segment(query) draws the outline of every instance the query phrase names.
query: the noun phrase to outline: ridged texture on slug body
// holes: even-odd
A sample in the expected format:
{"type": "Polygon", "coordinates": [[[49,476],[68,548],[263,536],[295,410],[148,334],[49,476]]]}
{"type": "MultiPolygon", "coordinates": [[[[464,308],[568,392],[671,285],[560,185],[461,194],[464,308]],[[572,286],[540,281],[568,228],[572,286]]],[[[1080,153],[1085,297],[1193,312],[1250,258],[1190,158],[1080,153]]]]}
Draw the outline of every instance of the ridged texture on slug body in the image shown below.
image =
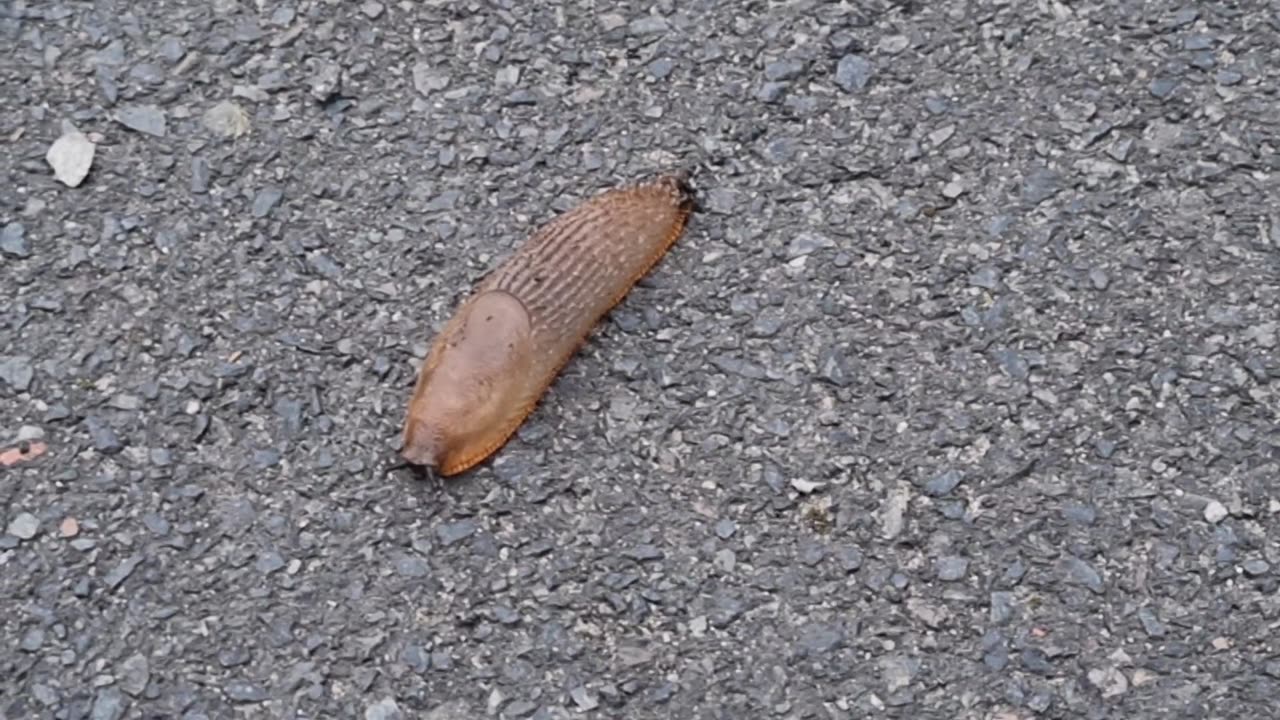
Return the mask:
{"type": "Polygon", "coordinates": [[[598,195],[547,223],[505,262],[482,281],[441,332],[423,363],[405,420],[401,453],[408,462],[435,468],[442,475],[453,475],[476,465],[501,447],[533,410],[551,383],[598,323],[661,258],[682,233],[693,204],[687,188],[681,179],[666,175],[647,183],[616,189],[598,195]]]}

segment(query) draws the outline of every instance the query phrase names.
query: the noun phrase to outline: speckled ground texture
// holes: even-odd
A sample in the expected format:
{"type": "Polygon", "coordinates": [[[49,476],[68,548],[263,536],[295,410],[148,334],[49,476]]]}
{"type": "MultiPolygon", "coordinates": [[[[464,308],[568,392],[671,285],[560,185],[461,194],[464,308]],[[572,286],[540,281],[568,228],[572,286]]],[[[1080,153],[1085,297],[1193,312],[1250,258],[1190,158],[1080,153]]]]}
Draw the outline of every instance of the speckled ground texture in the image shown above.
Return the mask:
{"type": "Polygon", "coordinates": [[[0,468],[0,717],[28,719],[213,718],[719,718],[1272,718],[1280,685],[1280,354],[1280,96],[1280,21],[1275,4],[916,2],[445,2],[9,0],[1,5],[0,432],[14,464],[0,468]],[[689,167],[703,208],[671,253],[601,326],[516,438],[489,463],[440,487],[388,469],[419,357],[468,287],[553,213],[608,186],[689,167]],[[91,173],[77,188],[58,183],[44,155],[68,121],[97,145],[91,173]]]}

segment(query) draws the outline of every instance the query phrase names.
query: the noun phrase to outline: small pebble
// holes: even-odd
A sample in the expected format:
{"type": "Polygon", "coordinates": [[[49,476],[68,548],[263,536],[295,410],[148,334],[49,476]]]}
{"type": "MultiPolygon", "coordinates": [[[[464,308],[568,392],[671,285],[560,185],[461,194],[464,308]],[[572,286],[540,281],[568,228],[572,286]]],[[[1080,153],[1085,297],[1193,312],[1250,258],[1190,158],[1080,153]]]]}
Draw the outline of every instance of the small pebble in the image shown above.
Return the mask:
{"type": "Polygon", "coordinates": [[[1083,525],[1092,525],[1096,520],[1097,512],[1095,508],[1091,506],[1077,503],[1071,503],[1063,507],[1062,512],[1064,517],[1068,520],[1076,524],[1083,525]]]}
{"type": "Polygon", "coordinates": [[[1124,162],[1126,161],[1134,143],[1133,139],[1125,137],[1117,140],[1108,147],[1106,152],[1110,157],[1118,162],[1124,162]]]}
{"type": "Polygon", "coordinates": [[[845,642],[845,631],[843,626],[837,623],[813,623],[803,629],[797,644],[803,654],[813,657],[819,657],[827,655],[835,650],[845,642]]]}
{"type": "Polygon", "coordinates": [[[1229,513],[1228,509],[1221,503],[1216,500],[1211,500],[1205,507],[1203,512],[1205,520],[1212,524],[1216,524],[1228,517],[1229,513]]]}
{"type": "Polygon", "coordinates": [[[225,100],[207,109],[202,117],[202,122],[207,129],[219,136],[229,138],[235,138],[243,135],[250,129],[250,122],[248,114],[236,102],[225,100]]]}
{"type": "Polygon", "coordinates": [[[262,688],[246,680],[233,680],[225,686],[224,691],[228,698],[237,703],[249,703],[260,702],[268,698],[268,693],[262,688]]]}
{"type": "Polygon", "coordinates": [[[1021,654],[1021,658],[1024,668],[1031,672],[1043,675],[1050,675],[1053,671],[1053,666],[1050,660],[1043,650],[1032,647],[1028,647],[1023,650],[1021,654]]]}
{"type": "Polygon", "coordinates": [[[662,80],[667,78],[671,73],[674,68],[674,61],[665,57],[659,58],[651,62],[647,67],[650,76],[657,80],[662,80]]]}
{"type": "Polygon", "coordinates": [[[404,716],[396,701],[392,698],[384,698],[367,707],[364,714],[365,720],[401,720],[404,716]]]}
{"type": "Polygon", "coordinates": [[[835,242],[828,236],[806,231],[798,234],[790,241],[787,250],[787,259],[791,260],[809,255],[816,251],[835,247],[835,242]]]}
{"type": "Polygon", "coordinates": [[[29,356],[0,356],[0,381],[9,385],[19,392],[27,392],[34,377],[34,367],[29,356]]]}
{"type": "Polygon", "coordinates": [[[1129,683],[1124,673],[1116,668],[1092,669],[1087,674],[1090,683],[1100,690],[1103,698],[1107,699],[1121,695],[1128,691],[1129,683]]]}
{"type": "Polygon", "coordinates": [[[1067,581],[1073,584],[1084,586],[1096,594],[1101,594],[1104,589],[1103,581],[1097,570],[1084,560],[1069,555],[1062,561],[1067,581]]]}
{"type": "Polygon", "coordinates": [[[668,30],[668,25],[666,19],[660,16],[650,15],[644,15],[631,21],[628,26],[629,33],[634,36],[650,36],[663,34],[668,30]]]}
{"type": "Polygon", "coordinates": [[[181,39],[175,36],[170,35],[162,38],[158,47],[158,54],[170,63],[176,63],[186,55],[186,48],[181,39]]]}
{"type": "Polygon", "coordinates": [[[967,572],[969,563],[968,559],[957,556],[947,556],[936,559],[934,564],[934,568],[938,579],[945,582],[951,582],[958,581],[964,578],[967,572]]]}
{"type": "Polygon", "coordinates": [[[103,577],[103,581],[109,590],[113,590],[119,587],[134,571],[139,566],[143,560],[143,555],[134,555],[127,558],[110,571],[103,577]]]}
{"type": "Polygon", "coordinates": [[[25,235],[26,229],[23,223],[16,221],[10,221],[0,231],[0,252],[19,258],[25,258],[31,256],[31,246],[25,235]]]}
{"type": "Polygon", "coordinates": [[[847,573],[853,573],[860,569],[864,561],[864,556],[860,549],[855,546],[850,545],[840,547],[834,554],[842,569],[847,573]]]}
{"type": "Polygon", "coordinates": [[[131,696],[141,695],[145,690],[150,680],[150,669],[147,657],[139,653],[130,657],[123,662],[120,669],[120,687],[131,696]]]}
{"type": "Polygon", "coordinates": [[[778,60],[767,64],[764,72],[766,80],[773,82],[788,81],[798,78],[805,71],[805,64],[797,60],[778,60]]]}
{"type": "Polygon", "coordinates": [[[969,277],[969,285],[991,291],[1000,289],[1000,273],[998,269],[992,266],[988,265],[979,268],[969,277]]]}
{"type": "Polygon", "coordinates": [[[158,137],[164,137],[167,133],[167,119],[165,113],[155,105],[137,105],[123,108],[116,114],[116,120],[126,127],[134,131],[158,137]]]}
{"type": "Polygon", "coordinates": [[[1267,561],[1260,559],[1253,559],[1243,563],[1243,569],[1246,575],[1250,577],[1259,577],[1269,572],[1270,566],[1267,561]]]}
{"type": "Polygon", "coordinates": [[[1165,625],[1161,622],[1155,612],[1150,607],[1143,607],[1138,610],[1138,618],[1148,636],[1155,638],[1165,637],[1166,632],[1165,625]]]}
{"type": "Polygon", "coordinates": [[[426,62],[418,62],[413,67],[411,72],[414,86],[418,93],[427,96],[434,92],[442,91],[448,87],[451,78],[446,71],[436,69],[426,62]]]}
{"type": "Polygon", "coordinates": [[[873,74],[872,64],[865,58],[859,55],[850,54],[843,57],[837,65],[836,74],[836,82],[845,92],[849,93],[866,88],[873,74]]]}
{"type": "Polygon", "coordinates": [[[943,196],[952,200],[956,199],[965,193],[967,189],[967,185],[963,180],[957,179],[953,179],[946,184],[942,189],[943,196]]]}
{"type": "Polygon", "coordinates": [[[1151,94],[1157,98],[1162,99],[1168,98],[1176,88],[1178,83],[1176,79],[1169,77],[1157,77],[1151,81],[1148,87],[1151,94]]]}
{"type": "Polygon", "coordinates": [[[207,192],[210,180],[210,166],[208,160],[202,157],[194,157],[191,161],[191,177],[190,188],[192,192],[197,194],[207,192]]]}
{"type": "Polygon", "coordinates": [[[95,449],[105,455],[113,455],[123,451],[123,445],[118,436],[112,428],[97,418],[91,417],[84,420],[95,449]]]}
{"type": "Polygon", "coordinates": [[[19,644],[20,649],[27,652],[36,652],[43,646],[45,637],[44,631],[40,627],[30,628],[24,635],[19,644]]]}
{"type": "Polygon", "coordinates": [[[659,560],[663,558],[664,554],[660,549],[653,545],[649,544],[643,544],[622,551],[621,555],[641,562],[646,561],[659,560]]]}
{"type": "Polygon", "coordinates": [[[56,179],[68,187],[78,187],[86,177],[94,160],[96,145],[73,126],[64,127],[63,134],[51,145],[46,154],[46,162],[52,167],[56,179]]]}
{"type": "Polygon", "coordinates": [[[1034,205],[1051,198],[1061,190],[1061,179],[1059,174],[1048,168],[1040,167],[1032,170],[1025,175],[1022,188],[1022,196],[1024,200],[1034,205]]]}
{"type": "Polygon", "coordinates": [[[961,482],[963,478],[960,472],[954,469],[950,469],[933,478],[926,483],[925,490],[928,494],[934,497],[940,497],[950,494],[961,482]]]}
{"type": "Polygon", "coordinates": [[[252,207],[252,215],[256,218],[265,218],[281,200],[283,196],[283,190],[278,187],[272,186],[261,189],[255,197],[252,207]]]}
{"type": "Polygon", "coordinates": [[[448,546],[453,545],[471,536],[478,528],[477,521],[470,519],[466,519],[459,521],[438,526],[436,532],[438,538],[443,545],[448,546]]]}
{"type": "Polygon", "coordinates": [[[39,526],[39,521],[34,515],[28,512],[21,512],[10,521],[8,528],[8,533],[22,540],[29,540],[36,536],[39,526]]]}
{"type": "Polygon", "coordinates": [[[820,365],[818,373],[818,377],[838,387],[848,386],[852,380],[852,374],[845,354],[839,347],[829,347],[820,353],[820,365]]]}
{"type": "Polygon", "coordinates": [[[1012,617],[1014,609],[1014,593],[1007,591],[996,591],[991,593],[990,598],[990,616],[991,622],[998,625],[1006,623],[1012,617]]]}
{"type": "Polygon", "coordinates": [[[45,431],[41,427],[30,425],[24,425],[20,427],[15,439],[18,443],[25,442],[36,441],[44,439],[45,435],[45,431]]]}
{"type": "Polygon", "coordinates": [[[89,716],[90,720],[119,720],[124,714],[126,702],[122,692],[114,687],[105,687],[99,691],[94,700],[89,716]]]}
{"type": "Polygon", "coordinates": [[[578,708],[586,713],[595,710],[599,705],[595,695],[584,686],[579,685],[570,691],[570,697],[578,708]]]}
{"type": "Polygon", "coordinates": [[[881,535],[888,540],[896,537],[905,529],[905,514],[910,501],[910,493],[903,489],[899,488],[892,491],[882,504],[879,513],[881,525],[881,535]]]}
{"type": "Polygon", "coordinates": [[[825,486],[823,483],[816,482],[800,478],[794,478],[790,483],[793,488],[803,495],[809,495],[825,486]]]}
{"type": "Polygon", "coordinates": [[[1224,69],[1217,72],[1215,76],[1215,80],[1219,85],[1228,86],[1236,85],[1243,81],[1244,77],[1242,73],[1232,70],[1224,69]]]}
{"type": "Polygon", "coordinates": [[[775,104],[781,101],[785,94],[787,87],[787,83],[781,82],[766,82],[760,86],[754,97],[761,102],[768,104],[775,104]]]}
{"type": "Polygon", "coordinates": [[[277,552],[273,550],[267,550],[259,554],[254,568],[265,576],[284,568],[286,563],[283,557],[277,552]]]}

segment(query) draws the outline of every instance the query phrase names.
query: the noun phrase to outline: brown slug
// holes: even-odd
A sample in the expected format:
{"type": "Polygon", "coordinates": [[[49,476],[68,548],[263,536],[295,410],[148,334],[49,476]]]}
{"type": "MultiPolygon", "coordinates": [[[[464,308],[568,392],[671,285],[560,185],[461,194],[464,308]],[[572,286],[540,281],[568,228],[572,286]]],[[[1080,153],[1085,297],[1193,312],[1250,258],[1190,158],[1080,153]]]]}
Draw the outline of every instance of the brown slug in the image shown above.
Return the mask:
{"type": "Polygon", "coordinates": [[[528,241],[479,283],[434,341],[422,366],[405,416],[400,453],[407,462],[446,476],[460,473],[480,463],[504,445],[534,409],[542,396],[599,322],[664,255],[683,232],[693,206],[692,193],[682,176],[662,175],[647,182],[608,190],[559,215],[537,230],[528,241]]]}

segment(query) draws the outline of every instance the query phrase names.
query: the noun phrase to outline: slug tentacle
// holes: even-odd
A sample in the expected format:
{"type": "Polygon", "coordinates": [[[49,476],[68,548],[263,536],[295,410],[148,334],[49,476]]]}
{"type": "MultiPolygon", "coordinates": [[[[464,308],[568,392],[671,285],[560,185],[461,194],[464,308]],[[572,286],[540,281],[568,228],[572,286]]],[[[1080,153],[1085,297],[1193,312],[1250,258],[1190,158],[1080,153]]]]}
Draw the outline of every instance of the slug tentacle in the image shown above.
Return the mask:
{"type": "Polygon", "coordinates": [[[692,196],[684,177],[664,176],[649,183],[604,192],[548,222],[497,269],[484,278],[439,335],[424,362],[406,416],[401,455],[411,463],[434,466],[442,476],[454,475],[476,465],[502,446],[530,414],[552,382],[598,323],[666,253],[682,232],[693,207],[692,196]]]}

